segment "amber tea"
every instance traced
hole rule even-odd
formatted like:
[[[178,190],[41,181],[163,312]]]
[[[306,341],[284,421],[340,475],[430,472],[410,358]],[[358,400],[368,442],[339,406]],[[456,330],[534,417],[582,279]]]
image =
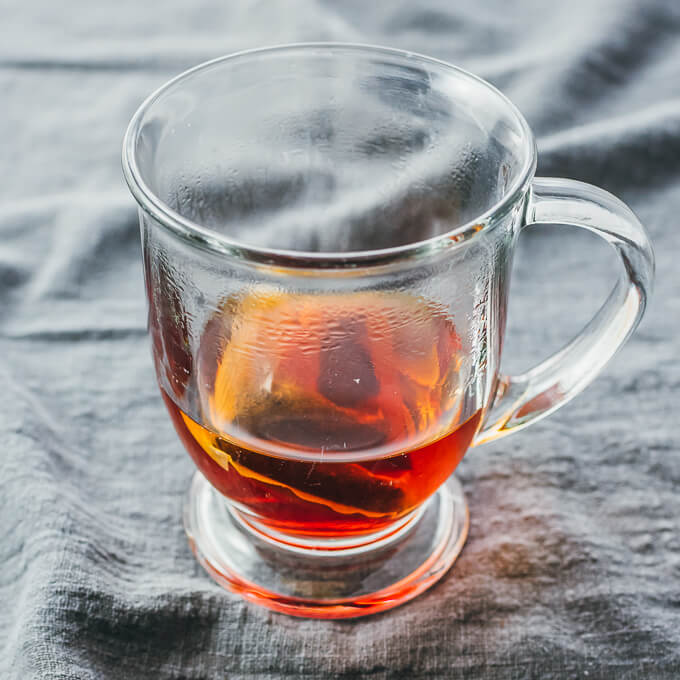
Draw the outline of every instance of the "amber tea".
[[[206,326],[198,356],[200,412],[192,417],[181,410],[167,391],[163,393],[175,426],[191,456],[208,480],[247,516],[286,533],[333,537],[374,532],[409,514],[431,495],[456,468],[480,424],[480,410],[466,409],[461,371],[464,359],[455,326],[442,308],[405,295],[372,293],[343,295],[289,296],[265,293],[228,301]]]

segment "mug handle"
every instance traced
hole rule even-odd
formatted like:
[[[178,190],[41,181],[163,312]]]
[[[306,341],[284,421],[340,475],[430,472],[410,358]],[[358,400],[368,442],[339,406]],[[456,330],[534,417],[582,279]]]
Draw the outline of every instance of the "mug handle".
[[[553,412],[573,398],[590,383],[625,342],[640,321],[651,291],[654,273],[654,255],[648,235],[634,214],[623,202],[604,190],[588,184],[568,179],[534,178],[527,200],[526,218],[521,229],[538,224],[558,224],[583,228],[601,237],[615,249],[622,265],[618,279],[610,295],[593,318],[580,333],[563,348],[527,372],[516,376],[500,376],[495,398],[484,425],[474,440],[474,445],[494,440],[528,426]]]

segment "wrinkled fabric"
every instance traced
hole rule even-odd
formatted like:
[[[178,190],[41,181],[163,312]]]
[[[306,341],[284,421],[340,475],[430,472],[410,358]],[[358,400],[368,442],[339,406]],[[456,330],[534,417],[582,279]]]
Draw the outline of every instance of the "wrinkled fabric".
[[[540,678],[677,678],[680,674],[680,436],[675,426],[680,392],[680,275],[677,265],[680,236],[680,4],[666,0],[577,0],[571,3],[448,1],[397,2],[246,0],[225,2],[103,3],[0,0],[0,122],[0,377],[0,677],[10,679],[371,677]],[[459,64],[493,82],[519,106],[537,135],[540,175],[562,175],[599,184],[627,201],[650,230],[657,252],[657,283],[654,298],[640,329],[594,384],[559,413],[517,435],[470,451],[457,471],[468,496],[472,520],[468,543],[453,569],[435,588],[403,607],[363,620],[332,622],[293,619],[251,606],[215,585],[194,560],[180,524],[181,503],[193,470],[158,395],[147,340],[136,206],[123,183],[119,157],[124,126],[144,97],[171,76],[201,61],[244,48],[312,39],[386,44],[421,52]],[[606,245],[577,230],[535,229],[523,234],[514,271],[505,358],[507,370],[521,370],[556,349],[581,328],[605,297],[617,268]]]

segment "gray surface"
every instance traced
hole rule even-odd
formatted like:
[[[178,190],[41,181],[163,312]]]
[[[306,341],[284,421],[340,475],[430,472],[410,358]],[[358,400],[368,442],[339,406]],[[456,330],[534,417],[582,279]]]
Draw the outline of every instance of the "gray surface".
[[[679,389],[680,277],[677,268],[680,203],[680,8],[674,1],[467,2],[203,2],[21,3],[0,1],[0,140],[0,376],[0,678],[134,678],[359,677],[599,678],[677,678],[680,674],[680,443],[676,427]],[[412,604],[356,623],[301,621],[255,609],[218,589],[194,562],[180,527],[180,501],[192,472],[157,393],[147,343],[135,206],[120,178],[119,147],[125,124],[144,95],[185,66],[240,48],[309,38],[368,41],[411,48],[459,63],[496,83],[521,107],[538,135],[541,174],[561,174],[598,183],[627,199],[651,231],[658,253],[656,297],[639,332],[594,385],[560,413],[516,437],[471,452],[459,469],[473,514],[470,539],[455,568],[441,584]],[[509,353],[524,365],[575,332],[606,292],[612,264],[605,252],[577,235],[538,232],[524,237],[514,281]]]

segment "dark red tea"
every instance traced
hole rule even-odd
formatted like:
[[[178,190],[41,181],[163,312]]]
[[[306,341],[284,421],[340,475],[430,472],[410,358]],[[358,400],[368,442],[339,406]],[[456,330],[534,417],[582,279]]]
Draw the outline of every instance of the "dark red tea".
[[[443,483],[460,461],[480,425],[481,411],[465,394],[464,352],[452,322],[442,309],[409,296],[377,293],[289,297],[270,292],[227,302],[206,327],[193,370],[197,371],[200,423],[179,408],[171,394],[162,393],[181,439],[205,477],[240,509],[266,525],[291,534],[336,537],[377,532],[415,509]]]

